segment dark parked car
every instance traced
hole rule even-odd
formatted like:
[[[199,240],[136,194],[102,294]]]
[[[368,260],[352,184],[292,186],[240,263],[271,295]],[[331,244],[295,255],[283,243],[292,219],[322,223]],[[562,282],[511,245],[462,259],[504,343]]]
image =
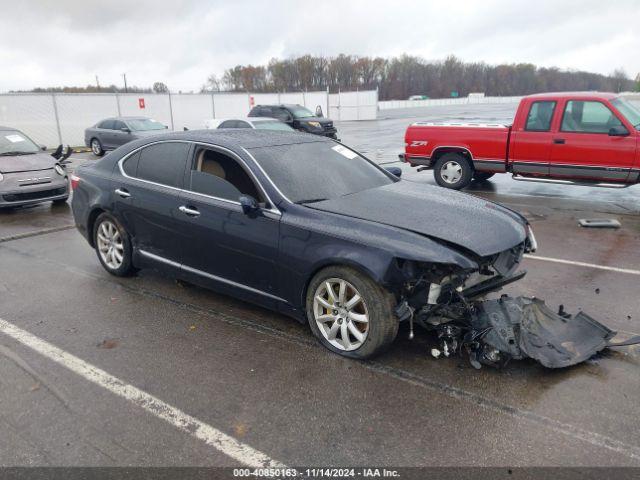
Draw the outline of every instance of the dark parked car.
[[[248,117],[270,117],[275,118],[287,124],[293,128],[304,132],[329,137],[337,140],[337,130],[334,125],[332,120],[322,117],[317,116],[306,108],[300,105],[282,104],[284,105],[259,105],[254,107],[249,113]]]
[[[399,322],[413,317],[424,324],[462,308],[472,299],[523,276],[515,273],[524,252],[534,249],[535,242],[526,220],[517,213],[481,198],[403,180],[374,164],[350,148],[323,137],[282,132],[232,129],[182,132],[134,141],[100,161],[79,167],[71,182],[75,187],[72,204],[76,226],[92,246],[106,271],[122,277],[147,266],[166,270],[178,277],[284,313],[308,324],[323,346],[348,357],[363,358],[380,351],[396,337]]]
[[[22,132],[12,128],[0,126],[0,208],[23,206],[50,201],[54,203],[65,203],[69,195],[69,181],[67,172],[64,166],[65,160],[70,154],[71,150],[63,157],[61,145],[53,156],[44,151],[45,147],[38,145]]]
[[[155,135],[162,131],[166,130],[168,127],[152,119],[144,117],[135,117],[118,117],[105,119],[97,123],[93,126],[85,130],[85,145],[91,148],[92,152],[98,156],[104,155],[105,151],[117,149],[120,146],[137,139]]]

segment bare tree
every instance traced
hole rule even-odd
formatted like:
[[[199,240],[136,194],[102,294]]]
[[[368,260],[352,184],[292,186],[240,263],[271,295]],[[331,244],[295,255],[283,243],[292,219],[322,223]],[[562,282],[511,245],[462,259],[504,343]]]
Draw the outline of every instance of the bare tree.
[[[628,86],[629,80],[628,76],[622,67],[614,70],[610,76],[613,82],[613,88],[615,92],[620,92],[626,90]]]
[[[168,87],[162,82],[155,82],[152,87],[154,92],[157,93],[168,93],[169,91]]]

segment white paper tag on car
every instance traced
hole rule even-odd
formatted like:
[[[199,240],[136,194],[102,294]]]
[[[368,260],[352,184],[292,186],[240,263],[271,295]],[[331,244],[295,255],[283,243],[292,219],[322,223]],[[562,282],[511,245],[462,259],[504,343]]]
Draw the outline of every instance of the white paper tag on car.
[[[4,137],[10,141],[10,142],[15,143],[25,141],[24,137],[21,136],[16,134],[10,134],[12,135],[7,135]]]
[[[337,145],[331,148],[333,150],[347,158],[350,159],[357,158],[358,154],[351,150],[341,145]]]

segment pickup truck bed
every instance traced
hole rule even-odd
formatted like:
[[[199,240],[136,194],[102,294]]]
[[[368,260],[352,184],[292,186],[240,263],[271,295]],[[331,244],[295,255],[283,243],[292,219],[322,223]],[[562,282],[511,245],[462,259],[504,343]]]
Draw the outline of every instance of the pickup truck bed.
[[[522,98],[512,126],[493,124],[469,124],[416,122],[408,127],[405,136],[405,152],[400,158],[415,167],[433,168],[436,180],[442,187],[461,189],[474,179],[485,180],[495,173],[512,173],[515,179],[523,180],[624,187],[637,183],[640,178],[640,110],[614,94],[600,93],[536,94]]]

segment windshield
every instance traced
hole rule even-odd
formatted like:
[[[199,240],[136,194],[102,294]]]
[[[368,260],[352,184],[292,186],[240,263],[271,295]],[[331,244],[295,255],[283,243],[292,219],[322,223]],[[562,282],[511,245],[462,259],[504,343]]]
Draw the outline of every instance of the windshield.
[[[636,129],[640,129],[640,109],[636,106],[628,101],[620,97],[610,101],[616,108]]]
[[[8,156],[11,155],[21,155],[32,154],[41,150],[36,144],[23,134],[21,132],[13,130],[6,130],[4,131],[0,131],[0,155]]]
[[[278,121],[260,121],[258,122],[254,122],[255,129],[262,130],[267,130],[288,131],[293,131],[293,129],[288,125],[282,122]]]
[[[311,142],[306,143],[256,148],[250,150],[252,154],[283,194],[295,203],[311,203],[331,199],[390,184],[395,182],[389,176],[357,153],[341,145],[331,142]]]
[[[150,119],[136,119],[132,120],[127,120],[127,124],[128,124],[132,131],[142,131],[157,130],[161,130],[166,129],[164,125],[154,120]]]
[[[294,117],[295,118],[304,118],[312,117],[316,116],[309,110],[303,107],[299,106],[295,106],[288,109],[290,110],[290,111]]]

